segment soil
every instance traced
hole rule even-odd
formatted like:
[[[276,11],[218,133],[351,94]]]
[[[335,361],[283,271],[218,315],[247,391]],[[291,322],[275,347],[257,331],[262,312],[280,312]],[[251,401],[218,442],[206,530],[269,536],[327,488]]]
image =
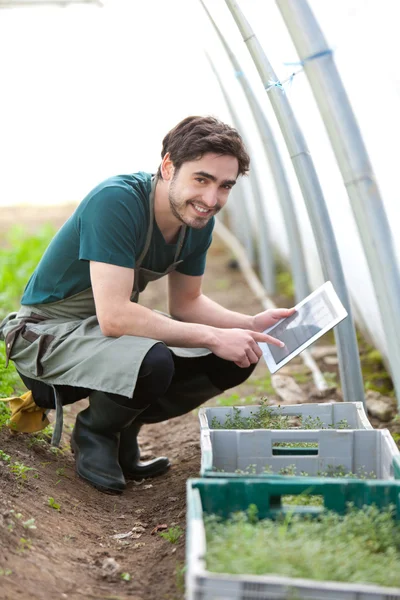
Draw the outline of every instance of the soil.
[[[77,412],[87,405],[85,400],[65,408],[63,443],[60,450],[52,449],[47,438],[22,434],[15,435],[5,428],[0,433],[0,449],[16,461],[32,469],[20,477],[10,472],[6,462],[0,460],[0,598],[6,600],[57,599],[78,600],[96,599],[109,600],[178,600],[183,598],[183,571],[185,556],[185,537],[183,533],[176,544],[163,538],[155,530],[161,526],[185,528],[185,485],[188,478],[198,476],[200,465],[199,427],[196,411],[170,421],[146,427],[141,431],[139,439],[143,459],[166,454],[173,464],[168,473],[156,479],[130,484],[122,496],[102,494],[77,477],[69,444],[69,438]],[[215,240],[210,250],[203,292],[229,309],[254,314],[263,309],[251,293],[238,270],[233,268],[230,254],[219,240]],[[2,209],[0,231],[4,231],[14,222],[25,222],[31,231],[42,223],[51,221],[58,228],[73,210],[73,206],[40,209],[24,208]],[[228,397],[235,391],[239,398],[253,396],[255,405],[262,397],[261,383],[267,374],[266,365],[261,360],[249,381],[222,395]],[[149,307],[165,310],[165,281],[150,285],[140,300]],[[305,383],[300,386],[306,391],[311,401],[340,400],[340,396],[334,390],[323,399],[312,385]],[[34,519],[35,529],[29,529],[29,519]]]

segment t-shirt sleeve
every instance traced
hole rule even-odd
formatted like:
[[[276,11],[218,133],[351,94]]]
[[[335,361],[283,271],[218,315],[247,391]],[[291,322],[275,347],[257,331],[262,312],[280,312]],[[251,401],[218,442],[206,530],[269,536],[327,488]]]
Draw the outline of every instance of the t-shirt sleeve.
[[[212,234],[214,226],[214,219],[212,219],[206,230],[205,234],[196,246],[194,250],[190,253],[176,269],[180,273],[193,276],[199,276],[204,274],[205,270],[207,253],[212,241]]]
[[[80,239],[79,260],[96,261],[134,269],[138,242],[138,231],[145,226],[139,208],[134,212],[131,207],[135,205],[134,199],[128,191],[116,186],[101,189],[92,196],[83,210],[78,221]]]

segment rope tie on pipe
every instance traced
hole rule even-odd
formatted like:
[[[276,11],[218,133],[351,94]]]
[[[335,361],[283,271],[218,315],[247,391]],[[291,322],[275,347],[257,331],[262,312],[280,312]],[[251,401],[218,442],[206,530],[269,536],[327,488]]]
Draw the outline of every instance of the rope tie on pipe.
[[[282,63],[286,66],[301,66],[301,68],[294,72],[288,77],[282,81],[278,80],[277,81],[269,80],[265,86],[266,91],[269,92],[272,88],[276,88],[280,89],[285,94],[285,85],[290,86],[295,76],[300,73],[304,71],[304,67],[305,63],[325,56],[333,54],[333,49],[326,49],[328,50],[321,51],[307,57],[300,61],[296,62],[288,62]]]

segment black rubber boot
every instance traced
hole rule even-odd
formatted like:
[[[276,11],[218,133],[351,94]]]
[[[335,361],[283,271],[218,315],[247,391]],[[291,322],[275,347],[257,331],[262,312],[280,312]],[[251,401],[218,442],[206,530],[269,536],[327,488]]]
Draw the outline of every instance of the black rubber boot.
[[[142,424],[135,420],[130,426],[121,431],[120,437],[119,456],[119,463],[122,469],[124,476],[128,479],[137,480],[154,477],[164,473],[170,468],[170,463],[168,457],[161,457],[145,462],[140,461],[140,452],[137,439],[138,434]]]
[[[90,406],[77,415],[75,426],[71,438],[71,447],[75,455],[76,471],[80,477],[101,491],[108,493],[122,493],[126,486],[125,478],[118,460],[118,455],[120,439],[120,432],[131,425],[135,418],[143,412],[144,408],[136,409],[129,408],[116,403],[103,392],[95,391],[90,394]]]

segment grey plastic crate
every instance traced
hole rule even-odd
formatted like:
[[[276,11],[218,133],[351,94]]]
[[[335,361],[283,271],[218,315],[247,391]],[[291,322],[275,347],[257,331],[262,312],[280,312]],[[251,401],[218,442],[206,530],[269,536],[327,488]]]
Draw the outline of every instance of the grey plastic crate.
[[[252,465],[254,474],[262,474],[267,466],[277,475],[283,468],[295,465],[297,474],[304,472],[311,476],[318,476],[318,472],[326,472],[331,468],[344,467],[345,471],[354,473],[361,472],[374,473],[377,479],[391,480],[399,476],[400,453],[389,431],[385,429],[378,430],[213,430],[205,428],[201,430],[201,475],[207,477],[233,476],[237,470],[246,471]],[[281,446],[290,443],[317,444],[316,448],[293,448]]]
[[[348,429],[373,429],[366,415],[362,402],[341,402],[339,403],[330,403],[306,404],[286,406],[273,406],[269,407],[273,413],[281,414],[283,416],[300,416],[304,418],[311,417],[320,419],[325,427],[334,427],[336,424],[345,419],[348,423]],[[216,417],[220,423],[224,423],[228,416],[233,416],[233,411],[234,407],[206,407],[199,410],[200,429],[211,428],[212,419]],[[261,407],[259,406],[238,406],[243,417],[249,417]]]
[[[272,575],[265,576],[220,574],[207,571],[205,564],[206,542],[203,518],[203,509],[200,491],[196,487],[196,480],[188,480],[187,485],[186,574],[186,600],[341,600],[400,600],[400,589],[383,587],[374,585],[312,580]],[[235,506],[233,510],[244,510],[244,506],[238,506],[243,499],[253,501],[252,494],[254,486],[246,494],[233,492]],[[220,485],[233,483],[228,480],[220,481],[216,480],[207,480],[213,484]],[[229,493],[223,510],[229,513]],[[252,481],[251,486],[257,485],[256,480]],[[366,487],[373,482],[366,482]],[[397,490],[393,491],[398,494]]]

